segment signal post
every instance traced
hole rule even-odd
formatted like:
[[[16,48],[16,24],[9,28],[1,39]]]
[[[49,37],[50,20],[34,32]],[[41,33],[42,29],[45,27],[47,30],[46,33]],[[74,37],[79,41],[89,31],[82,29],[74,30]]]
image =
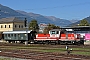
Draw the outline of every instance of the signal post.
[[[26,29],[26,34],[27,32],[26,37],[25,45],[28,45],[28,23],[26,18],[25,17],[24,25]]]

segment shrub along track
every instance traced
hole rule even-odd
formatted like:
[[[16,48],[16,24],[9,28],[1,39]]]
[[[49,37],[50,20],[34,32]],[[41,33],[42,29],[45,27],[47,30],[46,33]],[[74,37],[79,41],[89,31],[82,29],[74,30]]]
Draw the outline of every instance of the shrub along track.
[[[0,46],[1,47],[0,50],[2,51],[0,52],[0,56],[7,56],[7,57],[16,57],[16,58],[23,58],[23,59],[32,59],[32,60],[90,60],[90,56],[85,56],[85,55],[67,54],[66,51],[64,53],[61,53],[61,52],[41,52],[41,51],[35,51],[35,48],[34,49],[28,49],[28,48],[27,49],[12,49],[12,47],[16,47],[16,46],[19,47],[20,46],[21,47],[21,46],[24,46],[23,44],[3,44],[4,45],[0,44]],[[35,46],[41,47],[41,46],[44,47],[44,50],[45,48],[64,48],[65,47],[65,45],[34,45],[33,43],[31,46],[35,47]],[[87,48],[90,48],[90,46],[73,46],[73,45],[71,46],[71,45],[69,45],[71,49],[71,47],[75,47],[76,48],[76,47],[82,48],[83,47],[84,48],[85,47],[85,48],[87,47]],[[86,51],[86,50],[76,50],[76,51]],[[39,49],[37,48],[37,50]],[[8,49],[9,46],[9,49]],[[11,49],[10,48],[11,47]],[[42,48],[43,49],[43,48]]]

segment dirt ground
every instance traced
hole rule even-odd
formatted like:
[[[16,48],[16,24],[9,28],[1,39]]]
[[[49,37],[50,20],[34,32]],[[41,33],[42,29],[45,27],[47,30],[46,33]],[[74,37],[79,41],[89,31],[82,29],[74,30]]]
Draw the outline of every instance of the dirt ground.
[[[0,56],[12,57],[25,59],[38,60],[90,60],[90,56],[79,55],[69,54],[64,53],[60,53],[54,52],[56,53],[52,52],[54,53],[48,52],[41,52],[31,51],[26,49],[14,50],[10,49],[12,50],[8,49],[1,49]],[[20,45],[16,44],[18,45],[12,44],[13,45],[9,44],[2,44],[4,45],[0,44],[0,46],[6,46],[4,47],[11,46],[22,46]],[[54,46],[50,45],[46,45],[47,48],[47,46],[50,47],[54,47],[52,48],[61,47],[66,47],[62,45],[52,45]],[[90,46],[89,45],[85,46],[72,46],[74,45],[70,46],[71,47],[85,47],[90,48]],[[39,46],[39,45],[38,44],[38,46]]]

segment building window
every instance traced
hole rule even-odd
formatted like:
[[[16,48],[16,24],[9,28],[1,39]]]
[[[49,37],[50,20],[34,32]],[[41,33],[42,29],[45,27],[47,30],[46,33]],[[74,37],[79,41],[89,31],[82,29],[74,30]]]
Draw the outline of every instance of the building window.
[[[10,29],[10,24],[9,27]]]
[[[19,27],[20,29],[20,24]]]
[[[3,28],[2,24],[1,27],[2,28]]]
[[[17,27],[15,24],[15,29]]]
[[[23,25],[21,25],[21,28],[23,28]]]
[[[6,24],[5,27],[6,29]]]

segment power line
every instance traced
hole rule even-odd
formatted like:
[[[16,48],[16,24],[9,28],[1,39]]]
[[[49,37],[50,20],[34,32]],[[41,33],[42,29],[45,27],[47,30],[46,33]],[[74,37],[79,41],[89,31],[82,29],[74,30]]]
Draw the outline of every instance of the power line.
[[[75,6],[85,5],[90,4],[90,2],[86,2],[84,3],[73,4],[69,5],[61,6],[49,7],[41,8],[37,8],[27,9],[23,9],[26,10],[42,10],[49,9],[62,8]]]

